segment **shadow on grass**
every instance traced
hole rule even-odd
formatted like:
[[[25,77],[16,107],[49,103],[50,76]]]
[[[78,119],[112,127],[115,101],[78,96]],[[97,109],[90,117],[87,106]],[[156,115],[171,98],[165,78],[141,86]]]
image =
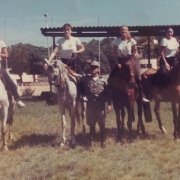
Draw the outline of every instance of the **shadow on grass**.
[[[138,133],[137,130],[133,129],[132,132],[132,139],[133,141],[138,140],[143,140],[156,139],[156,135],[154,134],[150,134],[146,132],[147,133],[143,135],[142,133]],[[78,134],[76,135],[76,139],[77,145],[84,147],[86,149],[90,146],[89,139],[90,141],[90,137],[89,133],[88,133],[84,135],[82,134]],[[116,142],[117,138],[117,128],[106,128],[106,139],[110,139],[115,142]],[[129,132],[127,128],[126,130],[125,128],[124,133],[122,136],[123,140],[125,140],[128,144],[129,140]],[[101,140],[101,136],[99,130],[98,130],[95,135],[94,143],[95,141],[95,143],[99,143],[100,145]]]
[[[57,142],[56,141],[56,135],[52,135],[40,134],[30,134],[32,135],[27,135],[23,136],[12,144],[12,145],[8,146],[10,147],[8,148],[13,150],[26,146],[31,146],[29,147],[38,146],[43,146],[41,147],[50,146],[55,146]]]
[[[131,136],[133,140],[139,139],[142,140],[152,139],[156,139],[157,136],[154,134],[150,134],[147,132],[144,134],[143,134],[139,132],[135,129],[132,129],[132,134]],[[116,141],[117,137],[117,133],[118,135],[117,128],[110,128],[112,129],[107,129],[107,137],[113,137]],[[124,139],[128,139],[129,137],[129,131],[128,129],[124,129],[124,133],[122,133],[122,138]]]
[[[31,147],[37,146],[46,147],[48,146],[55,147],[60,145],[59,141],[56,134],[55,135],[39,134],[30,134],[32,135],[27,135],[23,136],[19,139],[13,143],[9,146],[9,149],[13,150],[18,149],[22,147],[28,146]],[[84,147],[85,149],[89,148],[90,144],[89,141],[90,137],[89,133],[84,134],[78,133],[80,134],[77,134],[75,138],[76,138],[77,145],[80,146]],[[144,135],[138,134],[136,130],[132,130],[132,139],[134,140],[138,139],[142,140],[151,139],[156,139],[156,136],[154,135],[150,135],[147,133]],[[116,142],[117,136],[117,129],[115,128],[106,128],[106,139],[109,138]],[[100,133],[98,130],[95,135],[95,140],[94,138],[95,143],[99,143],[101,142],[101,138]],[[127,141],[128,142],[129,135],[129,131],[125,129],[123,137],[123,139]]]

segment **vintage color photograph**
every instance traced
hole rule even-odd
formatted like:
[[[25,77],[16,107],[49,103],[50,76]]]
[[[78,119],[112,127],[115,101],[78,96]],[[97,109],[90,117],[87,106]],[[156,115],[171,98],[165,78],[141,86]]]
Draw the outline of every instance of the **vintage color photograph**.
[[[180,44],[180,25],[179,14],[180,0],[56,0],[34,0],[28,1],[22,0],[4,1],[0,0],[0,110],[1,126],[0,141],[0,179],[7,180],[180,180],[180,174]]]

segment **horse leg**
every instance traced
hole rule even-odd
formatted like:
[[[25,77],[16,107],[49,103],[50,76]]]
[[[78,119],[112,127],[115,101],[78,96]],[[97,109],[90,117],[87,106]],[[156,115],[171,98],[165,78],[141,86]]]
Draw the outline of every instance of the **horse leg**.
[[[83,102],[81,104],[81,112],[82,126],[83,124],[82,131],[82,132],[85,136],[86,132],[86,125],[84,124],[86,124],[85,120],[86,112],[86,104],[87,103]]]
[[[178,137],[178,114],[177,116],[178,108],[178,104],[173,102],[171,102],[172,110],[173,114],[173,118],[174,130],[173,134],[174,136],[175,141]]]
[[[61,104],[59,100],[58,102],[59,109],[61,116],[61,121],[62,133],[62,137],[61,141],[60,146],[64,146],[66,141],[66,126],[65,111],[65,106],[62,102]]]
[[[14,139],[14,136],[12,132],[12,125],[9,125],[9,133],[8,140],[11,141]]]
[[[133,115],[132,117],[133,111],[133,104],[135,103],[131,102],[130,103],[128,107],[127,105],[128,113],[128,119],[127,124],[129,131],[129,142],[132,143],[133,143],[132,134],[132,129]]]
[[[145,129],[145,127],[143,123],[142,116],[142,105],[141,98],[138,98],[136,102],[137,103],[138,115],[138,119],[137,130],[139,134],[141,131],[144,136],[146,134]]]
[[[167,132],[163,125],[162,124],[160,116],[160,104],[161,104],[159,100],[155,99],[155,104],[154,111],[159,125],[159,129],[163,132],[161,133],[167,133]]]
[[[117,137],[117,142],[121,140],[122,136],[121,131],[121,126],[120,113],[119,107],[114,106],[114,108],[116,116],[116,121],[118,134]]]
[[[85,111],[86,107],[85,108],[86,104],[87,103],[83,102],[78,101],[76,104],[76,113],[77,121],[80,125],[82,120],[82,130],[81,132],[84,136],[86,134],[86,130],[85,119],[85,113],[86,115]]]
[[[3,107],[2,108],[2,126],[1,130],[2,134],[2,138],[3,144],[2,149],[3,151],[7,151],[8,150],[7,146],[6,135],[6,125],[8,114],[8,103]]]
[[[75,112],[76,114],[75,110],[76,112],[75,102],[74,102],[71,107],[70,111],[71,125],[71,137],[72,141],[71,144],[72,148],[75,148],[76,143],[75,138]]]
[[[120,109],[121,113],[122,124],[121,127],[122,136],[124,136],[124,129],[125,131],[124,127],[124,123],[125,115],[125,110],[123,105]]]

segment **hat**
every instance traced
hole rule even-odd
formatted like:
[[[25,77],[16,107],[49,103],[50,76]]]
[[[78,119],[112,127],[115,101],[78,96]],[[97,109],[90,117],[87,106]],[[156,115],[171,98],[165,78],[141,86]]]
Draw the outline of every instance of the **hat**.
[[[99,62],[95,61],[92,61],[90,65],[91,66],[95,66],[100,67],[100,66]]]

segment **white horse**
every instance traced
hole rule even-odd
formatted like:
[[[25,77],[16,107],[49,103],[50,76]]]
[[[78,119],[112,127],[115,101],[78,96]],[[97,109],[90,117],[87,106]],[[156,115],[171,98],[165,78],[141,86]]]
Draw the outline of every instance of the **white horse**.
[[[68,109],[70,114],[71,122],[71,137],[72,141],[71,143],[72,147],[75,147],[76,143],[75,138],[75,120],[77,113],[77,105],[79,105],[76,100],[77,96],[77,84],[76,79],[71,76],[69,76],[69,74],[67,70],[64,66],[62,62],[59,60],[52,60],[48,67],[47,72],[49,80],[50,83],[55,84],[57,83],[57,94],[58,104],[61,116],[62,124],[62,138],[61,145],[64,145],[66,141],[66,127],[65,110]],[[83,131],[83,132],[87,131],[85,129],[85,123],[84,119],[85,115],[86,114],[82,113]],[[62,98],[65,94],[65,99],[62,99]],[[83,111],[84,112],[85,112],[84,108]],[[65,93],[64,95],[62,94]],[[56,81],[55,79],[56,77]]]
[[[12,130],[13,115],[15,111],[16,102],[11,94],[8,95],[8,93],[5,88],[4,84],[2,80],[3,77],[1,75],[0,84],[0,112],[2,124],[1,130],[2,134],[2,142],[3,140],[2,150],[6,151],[8,150],[6,138],[6,124],[9,124],[9,140],[12,140],[13,137]],[[16,84],[17,86],[17,84],[16,80],[12,79]],[[10,77],[12,78],[11,75]]]

